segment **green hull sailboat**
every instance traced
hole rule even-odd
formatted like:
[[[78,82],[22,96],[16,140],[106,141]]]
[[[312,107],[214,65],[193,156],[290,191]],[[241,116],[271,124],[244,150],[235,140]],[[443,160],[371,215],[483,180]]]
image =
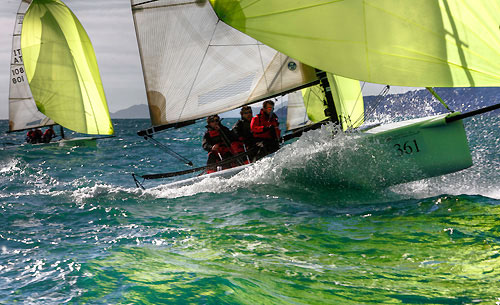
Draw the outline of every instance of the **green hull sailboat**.
[[[20,131],[58,124],[61,128],[61,140],[59,144],[68,143],[73,145],[97,139],[96,137],[64,138],[62,126],[82,134],[113,135],[113,129],[92,44],[81,24],[68,7],[58,0],[22,0],[17,15],[13,38],[9,103],[9,132]]]
[[[353,138],[358,148],[349,150],[349,157],[335,155],[335,151],[318,153],[317,158],[337,169],[328,175],[330,184],[344,184],[365,187],[387,186],[455,172],[471,166],[472,160],[462,120],[466,116],[456,112],[363,129],[364,108],[359,81],[403,86],[426,87],[435,94],[431,87],[486,86],[500,86],[500,40],[497,33],[500,20],[500,1],[423,1],[369,0],[337,1],[315,0],[305,1],[273,0],[263,1],[241,0],[179,1],[147,1],[131,0],[132,9],[141,56],[153,127],[138,133],[147,138],[164,129],[186,125],[206,116],[264,100],[270,97],[288,95],[289,105],[288,129],[296,130],[295,135],[328,121],[340,124],[344,136]],[[174,173],[142,175],[144,179],[164,178],[204,169],[200,168]],[[204,177],[233,175],[248,166],[210,174]],[[177,185],[198,181],[201,176],[172,184]],[[496,109],[497,105],[478,112]],[[167,29],[158,33],[157,28]]]

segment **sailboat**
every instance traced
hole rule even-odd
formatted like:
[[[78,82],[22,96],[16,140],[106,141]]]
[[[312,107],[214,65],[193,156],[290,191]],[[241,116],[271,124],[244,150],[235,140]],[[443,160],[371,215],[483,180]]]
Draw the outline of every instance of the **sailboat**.
[[[9,104],[9,133],[59,124],[61,128],[61,140],[59,144],[69,144],[94,143],[98,137],[81,137],[68,139],[64,137],[63,127],[79,133],[101,135],[113,135],[113,129],[93,47],[84,29],[76,17],[64,3],[58,0],[22,0],[18,10],[13,37],[11,58]]]
[[[299,102],[318,105],[305,111],[320,115],[310,122],[323,121],[321,111],[326,119],[342,126],[342,130],[349,131],[359,127],[363,122],[363,104],[360,96],[359,81],[403,86],[426,87],[439,99],[432,86],[498,86],[500,82],[500,62],[498,28],[500,21],[499,0],[457,2],[426,0],[417,3],[408,1],[294,1],[280,0],[258,1],[213,0],[207,1],[151,1],[131,0],[131,4],[142,63],[152,124],[151,128],[137,132],[149,140],[155,133],[169,128],[182,127],[204,117],[270,98],[300,91]],[[455,172],[470,167],[472,160],[462,119],[468,116],[500,108],[496,105],[467,114],[455,112],[367,128],[356,135],[364,149],[352,152],[360,164],[366,163],[364,174],[360,177],[359,170],[340,165],[337,173],[329,176],[332,184],[339,183],[364,187],[392,185]],[[178,173],[167,173],[140,176],[145,179],[171,177]],[[230,176],[239,170],[232,169],[208,175]],[[173,184],[182,185],[203,179],[196,177]],[[335,158],[326,162],[342,162]],[[190,173],[199,168],[179,173]],[[447,104],[440,100],[449,111]]]

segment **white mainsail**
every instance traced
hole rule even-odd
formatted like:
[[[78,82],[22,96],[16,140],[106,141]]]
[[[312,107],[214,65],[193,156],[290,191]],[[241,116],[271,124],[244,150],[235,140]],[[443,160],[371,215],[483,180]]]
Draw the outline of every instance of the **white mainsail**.
[[[21,48],[21,34],[24,16],[32,0],[22,0],[18,10],[13,34],[10,73],[9,108],[9,131],[15,131],[51,125],[55,124],[52,120],[47,117],[38,110],[34,99],[30,89],[24,66]]]
[[[230,110],[249,103],[314,82],[316,79],[315,70],[283,54],[232,28],[219,20],[208,1],[164,0],[155,1],[131,0],[132,9],[143,69],[152,124],[156,126],[183,122]]]

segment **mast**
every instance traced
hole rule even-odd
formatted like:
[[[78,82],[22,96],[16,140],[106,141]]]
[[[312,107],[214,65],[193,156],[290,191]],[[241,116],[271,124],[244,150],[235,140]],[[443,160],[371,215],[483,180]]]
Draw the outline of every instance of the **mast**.
[[[60,125],[60,131],[61,139],[65,139],[64,130],[63,126]]]
[[[327,73],[323,71],[316,69],[316,74],[319,80],[320,84],[324,91],[325,97],[324,103],[327,108],[325,110],[325,114],[328,118],[329,116],[330,121],[336,123],[334,124],[338,124],[339,122],[334,100],[332,93],[332,90],[330,84],[328,80]]]

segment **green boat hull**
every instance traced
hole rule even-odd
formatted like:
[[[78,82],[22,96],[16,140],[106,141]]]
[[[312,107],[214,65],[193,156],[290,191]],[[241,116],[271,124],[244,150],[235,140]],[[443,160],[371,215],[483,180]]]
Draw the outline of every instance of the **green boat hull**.
[[[453,173],[472,166],[472,159],[463,123],[461,119],[447,124],[446,118],[455,114],[424,118],[386,125],[367,130],[364,134],[363,144],[373,148],[365,151],[366,155],[358,155],[358,173],[350,179],[346,179],[347,182],[361,186],[387,186]],[[344,180],[347,175],[341,175]],[[362,166],[361,176],[359,171]]]

